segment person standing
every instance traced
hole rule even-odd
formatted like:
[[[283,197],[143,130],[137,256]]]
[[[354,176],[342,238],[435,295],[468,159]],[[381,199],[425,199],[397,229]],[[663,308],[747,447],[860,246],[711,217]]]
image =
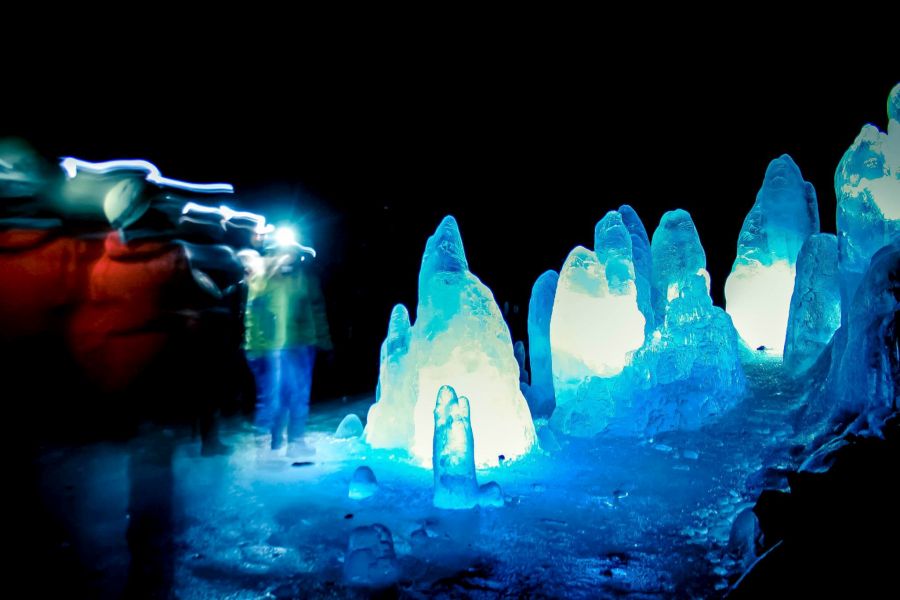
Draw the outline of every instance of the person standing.
[[[305,248],[295,243],[277,244],[271,254],[259,258],[250,269],[246,327],[246,349],[249,363],[254,373],[257,390],[257,424],[271,431],[271,448],[278,451],[287,440],[289,457],[315,453],[303,438],[308,416],[313,370],[317,351],[332,348],[321,284],[306,258]]]

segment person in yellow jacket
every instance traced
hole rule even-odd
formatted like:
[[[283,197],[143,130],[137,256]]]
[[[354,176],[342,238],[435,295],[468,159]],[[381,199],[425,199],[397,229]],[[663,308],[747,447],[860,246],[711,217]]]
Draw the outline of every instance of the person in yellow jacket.
[[[318,278],[305,260],[308,253],[314,255],[314,251],[298,244],[281,242],[268,256],[259,257],[249,269],[245,351],[256,381],[257,393],[257,424],[272,431],[271,446],[274,451],[283,447],[287,433],[288,455],[295,456],[313,453],[313,449],[304,441],[303,436],[308,416],[313,368],[317,351],[332,349],[327,320],[324,298]]]

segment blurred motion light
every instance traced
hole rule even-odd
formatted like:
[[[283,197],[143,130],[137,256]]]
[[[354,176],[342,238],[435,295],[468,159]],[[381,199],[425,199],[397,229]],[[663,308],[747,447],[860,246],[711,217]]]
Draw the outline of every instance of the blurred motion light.
[[[59,164],[69,178],[74,178],[80,170],[96,174],[105,174],[123,171],[136,171],[145,173],[145,179],[158,185],[175,188],[198,193],[233,193],[234,189],[231,184],[223,183],[201,184],[191,183],[164,177],[156,166],[148,161],[136,159],[115,160],[95,163],[71,157],[64,157]]]

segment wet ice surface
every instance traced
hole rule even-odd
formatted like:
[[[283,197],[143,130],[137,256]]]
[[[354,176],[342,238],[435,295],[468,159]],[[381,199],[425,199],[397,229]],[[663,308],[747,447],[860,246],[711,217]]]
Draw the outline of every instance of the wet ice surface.
[[[367,590],[346,587],[343,565],[351,530],[380,523],[391,532],[400,575],[394,592],[407,597],[612,596],[657,597],[722,595],[738,568],[725,554],[731,523],[738,512],[752,504],[763,484],[778,484],[780,472],[792,464],[787,451],[792,433],[785,415],[797,400],[782,380],[777,362],[748,367],[753,395],[715,425],[698,432],[665,434],[640,443],[630,439],[560,440],[561,449],[478,473],[481,480],[498,482],[505,496],[505,507],[450,511],[433,508],[433,472],[401,461],[387,451],[371,451],[358,439],[335,439],[334,429],[348,412],[363,414],[371,398],[313,406],[308,439],[317,449],[315,457],[292,459],[268,449],[268,439],[245,428],[234,428],[224,438],[236,451],[228,457],[201,458],[196,444],[186,440],[175,445],[171,471],[174,584],[178,598],[270,598],[367,596]],[[98,561],[99,585],[110,591],[123,584],[128,557],[124,535],[128,520],[128,462],[123,447],[105,445],[49,454],[44,458],[46,478],[59,488],[70,484],[69,519],[81,525],[74,544]],[[354,472],[362,465],[372,468],[379,484],[376,493],[362,500],[349,499],[347,490]]]

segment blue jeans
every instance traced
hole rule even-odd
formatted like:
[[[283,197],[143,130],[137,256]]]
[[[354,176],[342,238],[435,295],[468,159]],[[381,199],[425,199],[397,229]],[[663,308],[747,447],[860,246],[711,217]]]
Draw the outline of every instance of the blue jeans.
[[[279,449],[283,444],[286,429],[288,442],[294,442],[302,439],[308,417],[312,374],[316,350],[315,346],[303,346],[273,351],[262,356],[248,359],[255,378],[257,391],[256,422],[258,426],[270,429],[272,436],[272,449]]]

